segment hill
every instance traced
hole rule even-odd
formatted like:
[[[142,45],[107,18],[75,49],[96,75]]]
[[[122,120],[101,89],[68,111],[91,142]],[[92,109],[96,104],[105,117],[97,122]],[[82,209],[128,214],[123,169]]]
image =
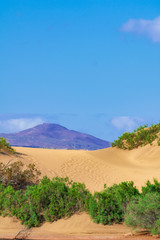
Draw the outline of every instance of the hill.
[[[42,148],[63,149],[76,149],[95,150],[110,147],[110,143],[90,135],[71,130],[57,124],[51,124],[45,123],[34,127],[17,133],[13,133],[7,134],[1,133],[0,136],[1,137],[7,138],[11,146],[31,147],[36,148]]]
[[[152,146],[148,145],[131,150],[125,150],[112,147],[95,151],[75,150],[66,150],[44,149],[28,148],[16,147],[15,149],[19,154],[14,156],[0,155],[0,161],[8,162],[11,158],[16,160],[20,160],[26,165],[33,162],[42,173],[42,176],[46,175],[51,178],[56,176],[63,177],[67,176],[74,181],[79,182],[83,182],[89,190],[93,192],[102,190],[104,185],[110,186],[115,183],[119,183],[123,181],[134,181],[135,185],[139,188],[144,185],[147,180],[153,180],[154,177],[160,180],[159,170],[160,168],[160,148],[155,141]]]

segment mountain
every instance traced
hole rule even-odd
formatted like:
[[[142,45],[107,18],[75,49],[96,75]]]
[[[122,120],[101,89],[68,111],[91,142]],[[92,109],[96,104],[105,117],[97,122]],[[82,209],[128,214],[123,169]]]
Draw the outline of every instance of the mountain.
[[[110,143],[107,141],[105,141],[87,134],[82,133],[72,130],[70,130],[64,127],[57,124],[51,124],[45,123],[36,126],[32,128],[16,133],[4,134],[5,133],[0,134],[0,137],[8,138],[7,139],[11,146],[31,147],[38,148],[66,149],[78,149],[95,150],[110,147]]]

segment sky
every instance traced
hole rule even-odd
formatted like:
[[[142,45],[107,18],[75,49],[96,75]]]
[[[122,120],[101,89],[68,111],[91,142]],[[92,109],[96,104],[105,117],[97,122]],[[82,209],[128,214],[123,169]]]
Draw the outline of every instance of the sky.
[[[46,122],[59,124],[71,129],[87,133],[111,142],[125,131],[131,131],[140,125],[158,123],[160,119],[159,107],[160,101],[160,23],[160,0],[154,0],[48,0],[0,0],[0,7],[0,132],[16,132]]]

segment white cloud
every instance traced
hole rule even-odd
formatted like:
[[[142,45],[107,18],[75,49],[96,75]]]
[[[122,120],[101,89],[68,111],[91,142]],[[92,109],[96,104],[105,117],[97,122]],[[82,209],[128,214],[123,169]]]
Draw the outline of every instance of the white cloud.
[[[117,117],[113,118],[111,122],[113,126],[117,128],[118,130],[127,131],[132,131],[136,128],[141,124],[142,124],[143,121],[144,120],[139,118],[127,116],[119,116],[121,117]]]
[[[151,38],[153,42],[160,42],[160,16],[158,16],[158,17],[152,20],[138,19],[131,19],[122,26],[121,29],[124,32],[133,32],[141,35],[145,35]]]
[[[0,120],[0,126],[1,132],[15,132],[25,130],[25,129],[33,127],[44,122],[42,118],[18,118],[16,119],[16,118],[14,119]]]

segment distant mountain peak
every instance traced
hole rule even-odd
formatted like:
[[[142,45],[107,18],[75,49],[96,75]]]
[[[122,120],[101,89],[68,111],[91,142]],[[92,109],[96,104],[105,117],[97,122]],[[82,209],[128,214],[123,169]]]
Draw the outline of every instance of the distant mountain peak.
[[[4,134],[0,134],[0,137],[5,137],[9,141],[10,145],[15,146],[32,147],[43,148],[64,149],[77,149],[96,150],[98,149],[110,147],[110,143],[106,141],[100,139],[87,134],[78,132],[73,130],[70,130],[58,124],[50,123],[44,123],[28,129],[18,132],[19,133]]]
[[[38,125],[31,129],[33,129],[37,131],[45,133],[44,132],[54,131],[58,131],[69,130],[67,128],[57,124],[49,123],[45,123]]]
[[[58,124],[50,123],[42,123],[44,124],[40,124],[34,127],[36,129],[46,129],[50,130],[61,129],[67,129],[67,128]]]

